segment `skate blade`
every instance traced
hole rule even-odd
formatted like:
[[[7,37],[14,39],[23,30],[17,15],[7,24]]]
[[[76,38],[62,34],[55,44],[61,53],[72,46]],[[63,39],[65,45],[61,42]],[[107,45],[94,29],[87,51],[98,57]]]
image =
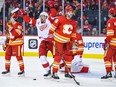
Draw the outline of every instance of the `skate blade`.
[[[22,74],[17,76],[21,77],[24,77],[26,75],[24,74]]]
[[[4,76],[10,76],[10,73],[6,73],[8,74],[1,74]]]
[[[49,76],[44,76],[44,79],[51,79],[52,78],[50,74]]]
[[[53,81],[60,82],[60,79],[56,79],[52,78],[51,80]]]

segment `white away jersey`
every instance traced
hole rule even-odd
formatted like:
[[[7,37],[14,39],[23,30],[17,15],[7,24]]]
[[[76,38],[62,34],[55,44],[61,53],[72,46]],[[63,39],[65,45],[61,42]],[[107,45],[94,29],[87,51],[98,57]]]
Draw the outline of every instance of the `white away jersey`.
[[[51,24],[50,22],[47,18],[45,23],[41,23],[41,20],[39,19],[37,19],[36,24],[38,35],[40,37],[45,38],[49,37],[48,36],[49,31]]]

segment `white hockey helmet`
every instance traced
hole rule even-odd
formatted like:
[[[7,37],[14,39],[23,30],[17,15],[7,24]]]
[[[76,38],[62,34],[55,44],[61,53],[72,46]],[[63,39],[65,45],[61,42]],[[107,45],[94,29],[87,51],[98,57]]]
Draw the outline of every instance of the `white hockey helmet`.
[[[48,19],[48,13],[46,12],[42,12],[41,11],[40,16],[43,15],[47,17]]]

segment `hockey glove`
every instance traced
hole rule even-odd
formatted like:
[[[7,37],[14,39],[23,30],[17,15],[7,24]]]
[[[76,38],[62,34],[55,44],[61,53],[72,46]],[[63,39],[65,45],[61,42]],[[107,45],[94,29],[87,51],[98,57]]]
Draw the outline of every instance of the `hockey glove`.
[[[104,48],[103,46],[104,50],[107,50],[109,48],[109,44],[108,43],[104,43]]]
[[[3,44],[2,47],[5,52],[6,49],[6,44]]]

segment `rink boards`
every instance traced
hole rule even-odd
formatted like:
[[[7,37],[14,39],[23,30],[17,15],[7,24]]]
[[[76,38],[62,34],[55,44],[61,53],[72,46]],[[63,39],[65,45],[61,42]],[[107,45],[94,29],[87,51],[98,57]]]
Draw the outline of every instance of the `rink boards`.
[[[83,37],[84,43],[84,52],[83,57],[86,58],[103,58],[104,50],[103,49],[103,45],[105,37]],[[23,48],[24,52],[24,56],[38,56],[39,55],[38,50],[39,44],[40,46],[41,39],[38,38],[38,36],[24,36],[24,44]],[[0,36],[0,56],[4,56],[5,53],[4,52],[2,49],[2,44],[4,43],[5,37],[6,36]],[[48,56],[52,56],[50,52],[49,51]]]

